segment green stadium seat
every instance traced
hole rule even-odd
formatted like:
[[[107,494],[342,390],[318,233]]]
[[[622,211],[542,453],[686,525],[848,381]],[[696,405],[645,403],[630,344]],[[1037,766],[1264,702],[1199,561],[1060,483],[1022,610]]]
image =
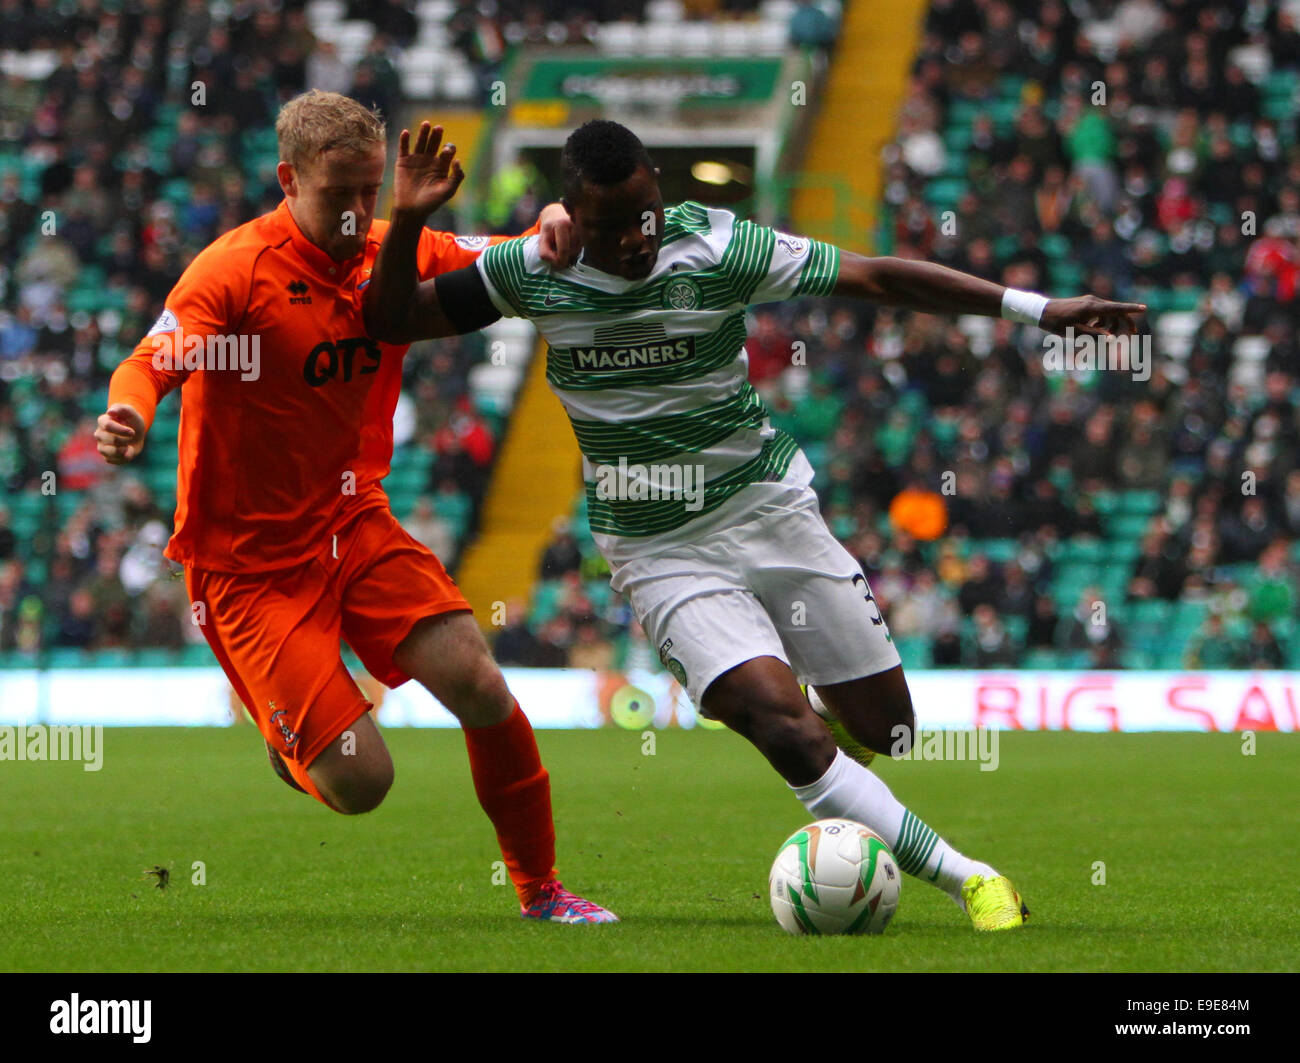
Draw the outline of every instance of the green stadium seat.
[[[1000,260],[1009,259],[1017,253],[1020,247],[1020,238],[1014,235],[1005,235],[996,238],[993,243],[993,251],[996,258]]]
[[[422,492],[399,489],[394,489],[389,485],[385,490],[389,497],[391,510],[400,521],[411,515]]]
[[[1035,648],[1025,651],[1021,660],[1021,668],[1028,670],[1051,670],[1058,667],[1058,654],[1054,650],[1042,648]]]
[[[1144,514],[1148,515],[1156,512],[1161,508],[1162,498],[1160,492],[1152,490],[1128,490],[1121,493],[1119,497],[1119,512],[1126,514]]]
[[[905,669],[924,669],[932,666],[929,640],[923,637],[901,638],[896,637],[894,641]]]
[[[44,655],[44,665],[50,668],[84,668],[90,664],[90,653],[79,648],[71,647],[56,647],[48,648]]]
[[[1071,260],[1051,260],[1049,264],[1049,272],[1052,285],[1056,288],[1069,293],[1083,288],[1085,280],[1085,269],[1076,262]]]
[[[1055,560],[1059,563],[1078,562],[1101,563],[1110,555],[1113,545],[1091,537],[1067,539],[1060,544]]]
[[[1187,666],[1184,662],[1187,655],[1187,638],[1166,638],[1156,657],[1156,662],[1151,666],[1163,672],[1172,672]]]
[[[1119,504],[1118,493],[1111,491],[1103,490],[1093,492],[1090,497],[1093,504],[1098,513],[1104,516],[1115,512]]]
[[[1127,566],[1132,566],[1141,554],[1142,546],[1138,539],[1109,541],[1106,545],[1106,549],[1109,560]],[[1129,568],[1125,568],[1126,574]]]
[[[1004,624],[1011,639],[1018,645],[1023,645],[1027,636],[1028,622],[1024,616],[1016,615],[1008,615],[1003,617]]]
[[[947,120],[948,124],[958,126],[969,127],[976,117],[987,108],[983,102],[963,99],[953,99],[948,106]]]
[[[1145,670],[1154,668],[1156,656],[1146,651],[1137,649],[1120,650],[1120,664],[1122,668],[1134,670]]]
[[[997,88],[999,96],[1004,100],[1013,100],[1020,101],[1024,87],[1028,79],[1017,75],[1004,74],[998,80]]]
[[[562,584],[557,580],[539,580],[533,588],[532,603],[530,611],[530,619],[536,627],[546,623],[559,613],[559,599],[562,592]]]
[[[1111,516],[1104,522],[1110,537],[1119,540],[1131,540],[1140,541],[1145,534],[1151,519],[1149,515],[1130,513],[1118,513]]]
[[[7,496],[5,502],[15,519],[21,516],[41,517],[47,512],[49,504],[49,497],[36,492],[25,492]]]
[[[399,468],[394,467],[384,480],[383,485],[386,491],[394,490],[419,492],[426,488],[428,483],[428,474],[423,470],[411,467]]]
[[[950,153],[964,153],[969,148],[973,138],[973,134],[969,126],[958,126],[950,125],[944,130],[943,137],[946,146]]]
[[[927,201],[934,206],[941,209],[949,209],[954,208],[969,189],[969,182],[964,178],[951,177],[936,179],[928,182],[925,188],[924,194]]]
[[[1164,309],[1165,311],[1186,312],[1196,311],[1203,301],[1206,293],[1199,289],[1175,289],[1170,292]]]
[[[1069,240],[1059,233],[1045,233],[1040,236],[1039,243],[1041,249],[1051,260],[1061,260],[1070,258],[1074,253]]]
[[[1135,599],[1127,605],[1127,611],[1133,622],[1139,624],[1150,625],[1161,630],[1168,621],[1173,609],[1172,603],[1162,600]]]
[[[208,667],[218,664],[211,650],[206,643],[187,644],[181,651],[180,659],[183,666],[190,667]]]
[[[588,580],[583,583],[583,590],[598,612],[602,612],[609,607],[614,595],[612,588],[607,580]]]
[[[163,668],[180,666],[182,659],[182,654],[180,650],[152,647],[139,649],[135,651],[132,662],[135,666],[145,668]]]
[[[1104,567],[1100,573],[1097,581],[1103,600],[1115,606],[1121,605],[1125,598],[1130,578],[1130,573],[1127,567],[1119,567],[1111,565]]]
[[[103,290],[98,287],[88,287],[84,288],[75,288],[69,291],[66,298],[67,308],[74,313],[97,313],[104,307]]]
[[[1174,604],[1174,610],[1165,628],[1166,637],[1184,645],[1202,628],[1209,611],[1209,603],[1198,601],[1181,601]]]
[[[971,543],[971,553],[983,553],[994,563],[1002,564],[1015,559],[1018,552],[1018,541],[1010,538],[1000,538],[975,541]]]

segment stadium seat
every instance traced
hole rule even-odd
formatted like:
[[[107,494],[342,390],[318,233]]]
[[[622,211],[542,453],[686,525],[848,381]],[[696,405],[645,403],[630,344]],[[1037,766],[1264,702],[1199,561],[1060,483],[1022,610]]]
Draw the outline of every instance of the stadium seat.
[[[135,651],[132,662],[135,666],[151,668],[163,668],[180,666],[182,659],[182,654],[180,650],[160,648],[143,648]]]
[[[643,43],[641,27],[629,22],[600,23],[596,31],[596,45],[602,51],[613,56],[625,56],[637,54]]]
[[[1170,311],[1160,315],[1156,322],[1155,331],[1157,337],[1159,353],[1165,356],[1183,360],[1190,353],[1195,333],[1200,325],[1202,318],[1200,313],[1193,311]]]
[[[1017,540],[1008,538],[1001,538],[976,541],[971,543],[972,553],[985,553],[991,562],[1001,564],[1014,560],[1019,548]]]
[[[1148,515],[1137,513],[1117,513],[1108,517],[1105,522],[1109,536],[1116,539],[1131,539],[1140,540],[1145,534],[1151,519]]]
[[[529,614],[530,623],[536,628],[546,623],[557,615],[559,608],[559,599],[564,586],[557,580],[540,580],[534,585],[531,608]]]
[[[1056,560],[1060,562],[1082,562],[1097,563],[1106,559],[1111,553],[1114,544],[1090,537],[1069,539],[1061,543]]]
[[[1266,361],[1271,348],[1269,340],[1265,336],[1245,335],[1237,339],[1233,346],[1233,357],[1236,362],[1254,365]]]
[[[53,669],[84,668],[91,664],[91,653],[80,648],[55,646],[48,649],[45,653],[43,662],[46,667]]]
[[[680,54],[685,56],[704,57],[712,55],[718,48],[719,28],[711,22],[686,22],[680,27],[679,42]]]
[[[658,22],[675,23],[682,21],[684,13],[683,4],[678,0],[648,0],[645,6],[645,17],[647,22],[654,23]]]
[[[181,664],[188,667],[210,667],[218,664],[209,646],[205,643],[186,645],[181,652]]]
[[[1022,658],[1022,663],[1021,667],[1025,670],[1050,670],[1058,667],[1058,656],[1055,650],[1042,648],[1027,649]]]
[[[1128,490],[1121,493],[1119,497],[1119,513],[1127,515],[1135,514],[1148,515],[1158,512],[1161,507],[1162,497],[1160,492],[1152,490]]]
[[[944,209],[955,208],[970,187],[967,179],[963,177],[947,177],[933,180],[927,183],[924,194],[927,201],[937,208]]]
[[[896,637],[894,641],[903,666],[905,670],[922,669],[931,667],[930,641],[924,637],[914,637],[906,638]]]

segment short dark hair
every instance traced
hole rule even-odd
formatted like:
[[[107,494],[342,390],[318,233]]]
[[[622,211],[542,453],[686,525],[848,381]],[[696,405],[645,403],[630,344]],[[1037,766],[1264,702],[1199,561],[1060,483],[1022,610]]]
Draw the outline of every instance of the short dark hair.
[[[623,125],[610,120],[592,120],[583,124],[568,137],[561,156],[564,195],[571,200],[580,194],[584,182],[600,185],[618,184],[627,179],[642,165],[653,172],[653,162],[639,138]]]

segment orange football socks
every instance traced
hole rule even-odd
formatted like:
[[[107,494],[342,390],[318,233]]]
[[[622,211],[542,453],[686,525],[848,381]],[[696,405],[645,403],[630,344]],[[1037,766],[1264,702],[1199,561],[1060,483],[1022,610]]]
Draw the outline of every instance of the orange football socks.
[[[510,878],[523,906],[530,904],[540,887],[554,875],[555,841],[548,773],[542,764],[531,725],[516,701],[512,714],[506,720],[491,726],[464,730],[474,784],[478,800],[494,826]]]

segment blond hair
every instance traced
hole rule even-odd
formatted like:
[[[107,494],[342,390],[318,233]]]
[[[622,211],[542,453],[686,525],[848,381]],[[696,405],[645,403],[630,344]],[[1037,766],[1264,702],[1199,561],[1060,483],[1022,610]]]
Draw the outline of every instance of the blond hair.
[[[367,155],[377,146],[386,146],[386,126],[381,116],[352,99],[341,94],[312,89],[295,97],[282,106],[276,122],[279,157],[300,171],[312,165],[324,153],[337,150],[357,155]]]

